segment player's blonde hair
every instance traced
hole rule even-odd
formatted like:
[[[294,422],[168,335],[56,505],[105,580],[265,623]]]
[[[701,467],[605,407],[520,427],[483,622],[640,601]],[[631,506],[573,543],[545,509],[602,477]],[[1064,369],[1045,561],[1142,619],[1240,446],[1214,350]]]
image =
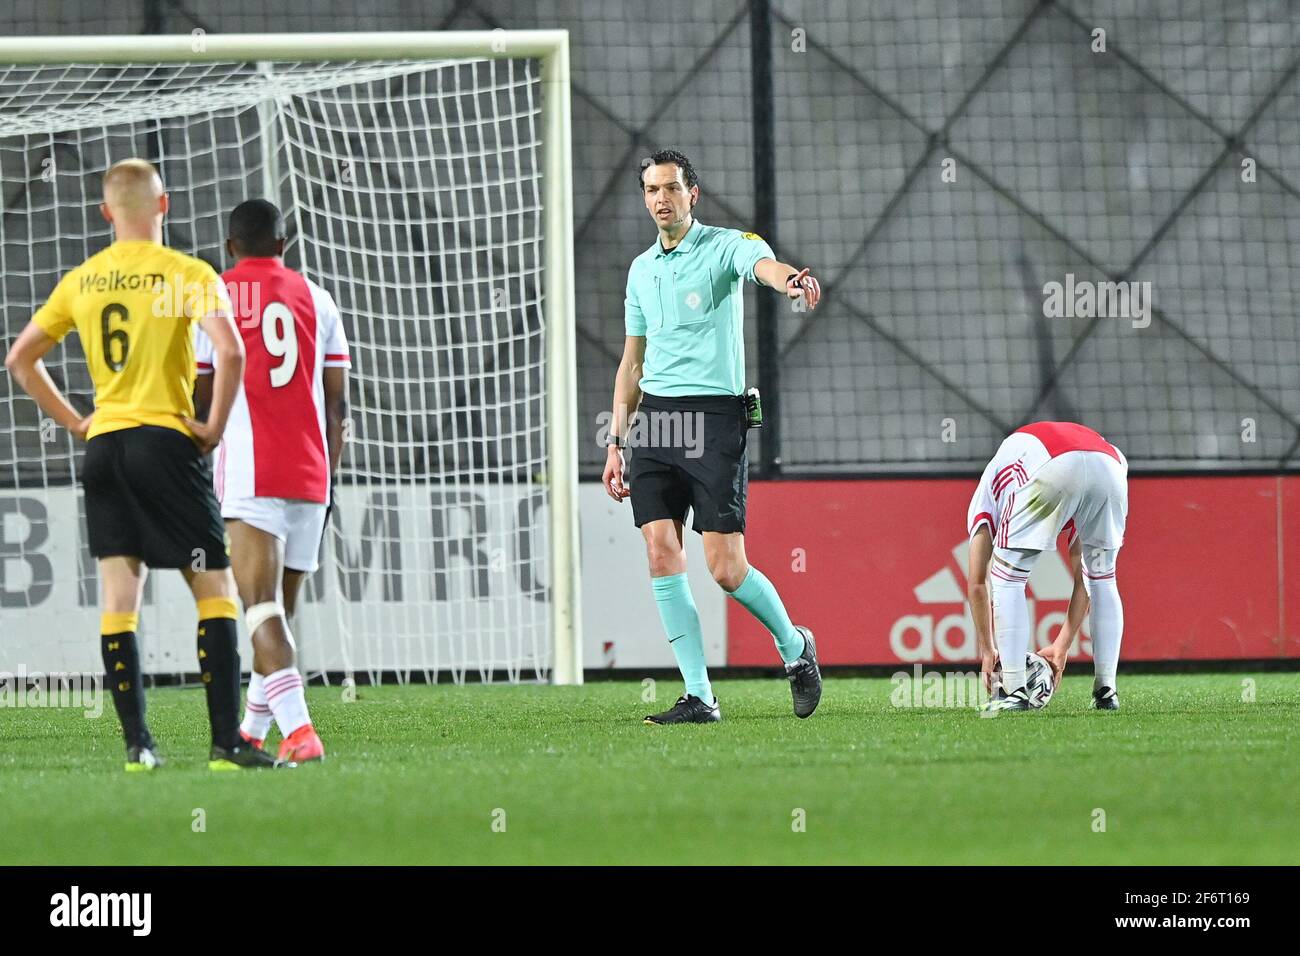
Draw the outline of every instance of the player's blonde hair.
[[[164,193],[161,177],[157,169],[148,161],[138,158],[128,158],[113,164],[103,176],[103,200],[116,214],[131,217],[142,215],[152,216],[158,212],[157,201]]]

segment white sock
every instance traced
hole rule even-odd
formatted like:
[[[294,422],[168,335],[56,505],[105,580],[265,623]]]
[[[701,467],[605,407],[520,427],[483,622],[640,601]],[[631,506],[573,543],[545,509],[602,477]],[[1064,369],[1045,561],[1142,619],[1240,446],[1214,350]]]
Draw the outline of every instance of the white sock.
[[[1123,631],[1123,609],[1116,581],[1116,565],[1117,549],[1109,550],[1084,547],[1084,584],[1090,599],[1089,623],[1094,663],[1094,689],[1105,687],[1116,689],[1117,670]]]
[[[302,678],[294,667],[288,667],[275,672],[265,677],[265,685],[268,704],[283,737],[287,739],[292,733],[303,726],[310,724],[303,686]]]
[[[1004,691],[1009,695],[1026,685],[1026,664],[1031,638],[1031,626],[1025,592],[1027,579],[1039,552],[1023,551],[997,548],[989,569],[989,583],[993,610],[994,634],[1002,669]]]
[[[247,693],[245,713],[241,725],[241,730],[254,740],[263,740],[269,731],[272,721],[272,713],[267,703],[263,676],[253,671],[251,675]]]

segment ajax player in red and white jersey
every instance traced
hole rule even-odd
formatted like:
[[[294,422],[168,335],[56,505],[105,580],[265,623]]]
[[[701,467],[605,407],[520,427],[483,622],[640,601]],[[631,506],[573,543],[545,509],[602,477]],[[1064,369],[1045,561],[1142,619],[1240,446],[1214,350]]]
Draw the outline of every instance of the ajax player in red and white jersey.
[[[987,685],[1001,658],[1004,694],[991,703],[997,709],[1028,710],[1025,685],[1031,630],[1025,592],[1026,582],[1041,552],[1055,547],[1059,534],[1067,532],[1075,582],[1066,622],[1054,644],[1043,652],[1059,679],[1068,650],[1089,613],[1095,670],[1094,707],[1117,710],[1116,677],[1123,623],[1122,606],[1116,584],[1116,558],[1123,543],[1127,513],[1127,461],[1121,452],[1089,427],[1069,422],[1039,422],[1022,427],[1005,439],[984,471],[968,509],[967,526],[970,537],[969,599]]]
[[[232,212],[227,250],[238,262],[223,275],[248,357],[244,375],[214,466],[214,484],[230,538],[232,564],[254,650],[254,662],[241,734],[260,748],[274,718],[282,735],[280,759],[299,761],[323,758],[323,748],[309,718],[289,625],[303,578],[315,571],[331,492],[331,481],[341,455],[349,343],[336,305],[328,293],[281,262],[285,228],[278,208],[258,198],[242,203]],[[198,404],[205,408],[212,370],[211,345],[202,334],[195,341],[199,375]]]

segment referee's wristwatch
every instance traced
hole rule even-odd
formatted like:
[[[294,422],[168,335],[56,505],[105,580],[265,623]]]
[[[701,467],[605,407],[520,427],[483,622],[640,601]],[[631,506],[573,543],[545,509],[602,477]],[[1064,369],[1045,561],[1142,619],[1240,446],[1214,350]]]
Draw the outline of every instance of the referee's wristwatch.
[[[611,433],[606,436],[604,443],[606,447],[615,447],[622,449],[627,447],[626,441],[623,437]]]

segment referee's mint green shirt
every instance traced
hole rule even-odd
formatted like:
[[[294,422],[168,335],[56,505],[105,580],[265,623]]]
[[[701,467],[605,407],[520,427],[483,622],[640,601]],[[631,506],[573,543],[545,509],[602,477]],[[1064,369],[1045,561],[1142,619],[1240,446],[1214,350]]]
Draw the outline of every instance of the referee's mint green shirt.
[[[625,334],[647,338],[641,388],[644,393],[668,397],[692,395],[739,395],[744,391],[743,280],[756,281],[753,268],[763,258],[775,258],[768,244],[756,234],[707,225],[695,220],[680,243],[671,252],[664,252],[659,241],[635,259],[629,270],[625,303]]]

